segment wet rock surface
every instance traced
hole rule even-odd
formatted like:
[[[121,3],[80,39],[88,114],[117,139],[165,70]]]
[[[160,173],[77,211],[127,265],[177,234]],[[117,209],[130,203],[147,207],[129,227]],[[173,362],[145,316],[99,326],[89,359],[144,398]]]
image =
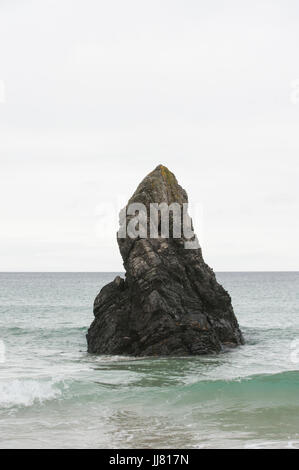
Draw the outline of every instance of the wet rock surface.
[[[200,248],[186,249],[186,237],[174,238],[170,229],[170,238],[150,238],[117,238],[126,273],[125,280],[118,276],[110,283],[103,287],[94,302],[94,312],[95,318],[87,333],[88,353],[144,356],[161,355],[179,356],[207,354],[221,352],[224,347],[236,346],[244,342],[232,306],[230,296],[218,282],[212,269],[204,262]],[[148,210],[150,203],[184,204],[188,202],[187,194],[177,182],[176,177],[165,167],[160,165],[142,181],[128,203],[143,203]],[[121,224],[127,224],[133,217],[127,215]]]

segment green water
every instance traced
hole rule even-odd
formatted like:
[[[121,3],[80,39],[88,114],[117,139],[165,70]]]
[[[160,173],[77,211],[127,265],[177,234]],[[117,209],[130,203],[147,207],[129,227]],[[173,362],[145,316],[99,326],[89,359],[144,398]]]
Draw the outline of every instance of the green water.
[[[0,364],[0,447],[77,448],[202,448],[299,447],[299,273],[218,273],[217,278],[231,294],[235,311],[246,340],[246,345],[217,356],[185,358],[148,358],[100,357],[87,354],[85,335],[92,318],[92,302],[101,287],[116,275],[109,273],[75,273],[9,274],[1,273],[0,278],[0,338],[5,347]]]

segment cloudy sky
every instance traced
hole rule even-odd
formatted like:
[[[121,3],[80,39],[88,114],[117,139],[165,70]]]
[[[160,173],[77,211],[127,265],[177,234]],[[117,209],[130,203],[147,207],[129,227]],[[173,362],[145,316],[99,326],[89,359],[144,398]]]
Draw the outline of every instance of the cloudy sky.
[[[188,192],[195,225],[206,261],[216,270],[299,270],[299,206],[299,128],[299,5],[297,0],[150,0],[21,0],[0,0],[0,271],[115,271],[123,269],[115,238],[118,209],[123,206],[142,178],[160,163],[167,165]]]

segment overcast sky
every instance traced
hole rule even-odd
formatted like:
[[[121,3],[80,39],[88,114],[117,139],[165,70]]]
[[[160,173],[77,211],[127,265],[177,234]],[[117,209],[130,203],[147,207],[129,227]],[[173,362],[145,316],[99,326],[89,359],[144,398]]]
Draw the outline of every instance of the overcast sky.
[[[123,268],[115,236],[118,209],[123,206],[143,177],[160,163],[167,165],[188,193],[195,225],[206,262],[216,270],[299,270],[299,185],[299,91],[299,84],[299,4],[297,0],[179,0],[108,0],[0,0],[0,271],[117,271]],[[106,214],[109,208],[112,215],[109,219]]]

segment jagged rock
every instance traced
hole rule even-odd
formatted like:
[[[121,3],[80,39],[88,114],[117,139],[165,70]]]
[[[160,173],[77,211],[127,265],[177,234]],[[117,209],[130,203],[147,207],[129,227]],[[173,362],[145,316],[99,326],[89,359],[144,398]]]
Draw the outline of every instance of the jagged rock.
[[[196,355],[219,352],[226,346],[235,346],[243,343],[242,335],[232,308],[230,296],[216,280],[213,270],[204,262],[200,247],[193,249],[185,249],[186,237],[175,238],[170,230],[170,238],[129,238],[117,238],[126,273],[125,279],[117,276],[114,281],[103,287],[94,302],[94,312],[95,318],[87,333],[88,353],[143,356],[150,355],[168,355],[177,356]],[[179,203],[181,207],[188,202],[187,194],[179,185],[175,177],[166,167],[160,165],[142,181],[128,203],[143,203],[148,210],[150,203]],[[121,221],[121,228],[132,219],[133,215],[128,215]],[[171,229],[173,228],[173,216],[170,220]],[[149,233],[149,219],[147,219],[147,227]]]

